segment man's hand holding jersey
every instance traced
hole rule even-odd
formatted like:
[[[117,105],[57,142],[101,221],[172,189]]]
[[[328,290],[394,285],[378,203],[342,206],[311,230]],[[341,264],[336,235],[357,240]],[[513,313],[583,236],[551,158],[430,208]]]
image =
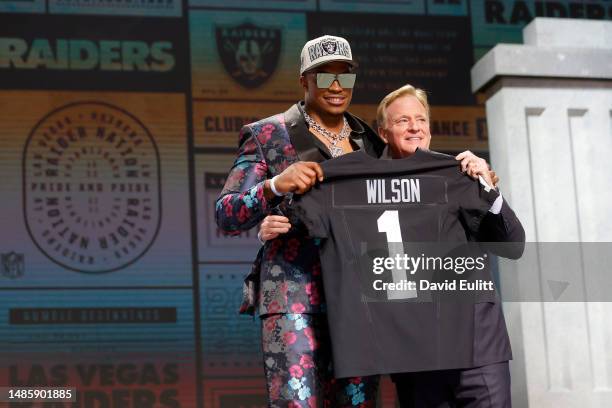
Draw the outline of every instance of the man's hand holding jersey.
[[[278,196],[284,195],[295,192],[295,193],[302,194],[306,192],[319,181],[323,181],[323,172],[319,164],[315,162],[309,162],[299,161],[288,166],[283,172],[271,179],[267,180],[264,187],[264,193],[268,199]]]
[[[470,151],[468,150],[459,154],[455,158],[460,161],[461,170],[472,178],[477,180],[479,176],[482,176],[489,186],[498,186],[499,178],[494,171],[490,170],[490,167],[484,159],[480,158]]]
[[[264,193],[268,199],[294,192],[302,195],[315,185],[317,181],[321,182],[323,179],[323,172],[319,164],[315,162],[306,162],[300,161],[289,166],[282,172],[273,178],[266,181],[264,189]],[[258,237],[262,242],[277,238],[281,234],[287,233],[290,229],[291,225],[288,218],[281,215],[269,215],[261,222]]]

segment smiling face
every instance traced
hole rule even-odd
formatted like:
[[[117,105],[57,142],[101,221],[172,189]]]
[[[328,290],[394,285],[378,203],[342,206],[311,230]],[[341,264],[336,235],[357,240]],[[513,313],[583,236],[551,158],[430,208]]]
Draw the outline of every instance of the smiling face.
[[[318,67],[306,73],[300,77],[300,82],[305,92],[305,101],[307,106],[321,115],[337,116],[342,114],[348,109],[352,96],[352,88],[342,88],[337,80],[332,83],[329,88],[317,88],[316,73],[323,72],[335,74],[346,73],[350,72],[350,68],[348,63],[335,61]]]
[[[429,119],[427,110],[415,96],[407,95],[398,98],[388,105],[386,109],[386,120],[383,127],[379,127],[380,136],[388,143],[390,153],[393,158],[400,158],[407,157],[413,154],[417,148],[428,149],[430,144],[431,138],[429,123]]]

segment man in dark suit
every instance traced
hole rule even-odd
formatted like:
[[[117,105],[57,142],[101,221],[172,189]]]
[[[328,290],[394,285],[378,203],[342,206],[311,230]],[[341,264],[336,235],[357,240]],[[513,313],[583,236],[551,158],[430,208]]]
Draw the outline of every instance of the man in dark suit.
[[[466,312],[474,316],[473,344],[469,350],[459,347],[452,353],[459,353],[472,363],[464,367],[397,374],[392,375],[402,407],[433,408],[467,407],[472,408],[507,408],[511,407],[510,392],[510,377],[508,361],[512,358],[509,339],[499,299],[469,304]],[[418,149],[428,149],[431,139],[429,124],[429,109],[426,92],[407,85],[387,95],[381,102],[377,111],[378,133],[388,144],[382,158],[398,159],[409,157]],[[501,256],[515,259],[521,256],[524,248],[525,232],[520,222],[506,201],[500,195],[490,208],[475,239],[486,243],[491,251]],[[492,179],[483,171],[483,183],[492,185]],[[470,166],[473,171],[483,164],[478,162]],[[500,245],[492,243],[497,241],[513,243]],[[420,350],[409,350],[416,353]]]

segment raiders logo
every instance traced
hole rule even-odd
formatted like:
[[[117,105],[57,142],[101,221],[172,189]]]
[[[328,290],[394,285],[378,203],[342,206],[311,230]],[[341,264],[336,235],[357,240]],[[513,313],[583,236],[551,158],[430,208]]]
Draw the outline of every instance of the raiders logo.
[[[237,26],[224,26],[216,28],[216,39],[218,52],[225,69],[233,79],[246,88],[252,89],[260,86],[268,80],[276,69],[279,59],[281,47],[281,29],[259,27],[251,23],[244,23]]]
[[[150,132],[135,116],[120,108],[101,102],[77,102],[59,108],[46,115],[33,129],[25,144],[23,168],[24,211],[27,229],[36,246],[53,262],[67,269],[84,273],[104,273],[123,269],[144,255],[155,241],[161,222],[160,162],[158,149]]]
[[[332,54],[332,55],[336,53],[337,45],[338,44],[334,41],[324,41],[326,42],[322,42],[321,45],[324,51],[328,54]]]

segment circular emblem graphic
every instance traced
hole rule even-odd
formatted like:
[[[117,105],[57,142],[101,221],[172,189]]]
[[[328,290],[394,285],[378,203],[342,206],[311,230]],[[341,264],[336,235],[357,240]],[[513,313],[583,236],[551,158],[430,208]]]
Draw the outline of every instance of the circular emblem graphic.
[[[41,251],[54,262],[66,268],[82,273],[106,273],[124,268],[142,256],[156,239],[161,219],[161,201],[159,153],[150,132],[136,117],[117,107],[102,102],[79,102],[64,106],[51,112],[36,125],[29,136],[24,150],[23,167],[24,215],[30,236]]]

